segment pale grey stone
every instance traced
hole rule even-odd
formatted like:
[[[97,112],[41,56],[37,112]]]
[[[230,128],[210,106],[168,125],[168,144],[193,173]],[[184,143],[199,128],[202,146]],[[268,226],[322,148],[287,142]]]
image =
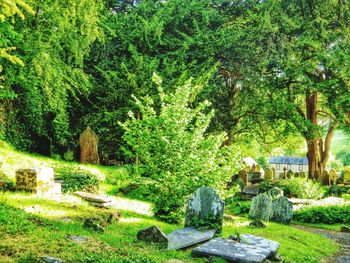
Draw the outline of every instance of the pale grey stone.
[[[162,232],[163,231],[156,226],[154,224],[153,226],[140,230],[137,234],[137,239],[140,240],[147,242],[154,243],[158,243],[167,245],[168,243],[168,239],[166,235]]]
[[[272,201],[277,199],[282,196],[283,196],[283,190],[277,187],[274,187],[270,189],[267,193],[269,197],[270,197]]]
[[[185,223],[185,227],[195,226],[196,227],[206,227],[210,228],[214,226],[218,232],[221,232],[223,221],[224,206],[224,202],[220,198],[214,189],[209,187],[201,187],[192,195],[187,203]],[[197,223],[200,222],[200,225]]]
[[[63,263],[64,261],[60,259],[48,256],[44,256],[40,257],[43,262],[48,263]]]
[[[249,217],[255,220],[263,220],[267,221],[271,218],[272,212],[272,202],[270,197],[265,193],[258,195],[252,199],[252,202],[249,213]]]
[[[67,237],[67,238],[73,241],[78,243],[82,243],[86,241],[87,239],[87,237],[80,236],[70,235],[68,236]]]
[[[246,186],[243,188],[242,193],[248,195],[255,196],[259,194],[260,185],[258,184],[253,184],[255,185]]]
[[[259,237],[251,235],[242,235],[243,240],[240,243],[229,239],[217,238],[209,241],[203,244],[192,250],[193,255],[206,256],[215,256],[220,257],[229,261],[238,262],[255,263],[262,262],[268,258],[273,257],[276,253],[280,243],[273,241],[269,240]]]
[[[293,213],[293,207],[292,202],[289,201],[287,197],[282,196],[272,202],[272,212],[271,221],[277,222],[279,223],[288,224],[291,222]]]
[[[214,236],[216,231],[214,230],[209,230],[201,231],[197,229],[194,227],[186,227],[188,228],[179,229],[167,235],[168,241],[169,239],[168,248],[170,250],[179,249],[187,247],[209,240]]]

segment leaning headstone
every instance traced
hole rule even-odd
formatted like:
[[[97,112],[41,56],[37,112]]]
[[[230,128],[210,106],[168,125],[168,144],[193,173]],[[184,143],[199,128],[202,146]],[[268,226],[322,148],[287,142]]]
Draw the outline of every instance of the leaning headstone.
[[[264,179],[268,181],[270,181],[274,179],[273,177],[273,173],[271,169],[269,168],[268,167],[265,171],[264,175]]]
[[[271,221],[277,222],[279,223],[288,224],[290,223],[292,219],[293,209],[292,203],[289,201],[287,197],[283,196],[282,196],[272,202],[272,212]]]
[[[214,230],[205,230],[201,231],[194,227],[187,227],[185,228],[176,230],[168,235],[167,238],[169,242],[168,245],[168,249],[171,250],[181,249],[187,247],[212,239],[214,236],[216,231]]]
[[[323,170],[322,175],[322,184],[323,186],[330,185],[330,175],[327,170]]]
[[[277,187],[274,187],[270,189],[267,193],[268,195],[271,199],[273,201],[277,199],[282,196],[283,196],[283,190]]]
[[[259,237],[246,234],[248,235],[242,235],[242,240],[240,243],[230,239],[217,238],[209,241],[198,247],[192,250],[192,254],[200,256],[214,256],[223,258],[230,262],[244,262],[255,263],[262,262],[267,259],[273,257],[276,253],[279,247],[279,243],[274,241],[269,240]]]
[[[221,233],[223,221],[224,203],[214,189],[209,187],[200,187],[190,198],[187,203],[186,212],[185,227],[189,227],[191,226],[203,228],[212,228],[214,227],[217,232]]]
[[[168,244],[168,240],[167,236],[156,226],[154,225],[145,229],[140,230],[137,234],[137,239],[140,240],[150,243],[155,243],[164,244],[166,247]]]
[[[252,199],[252,203],[250,208],[249,215],[250,218],[256,220],[263,220],[268,221],[270,218],[272,214],[272,202],[270,197],[265,193],[258,195]]]
[[[87,127],[84,132],[83,131],[80,135],[79,141],[80,145],[80,163],[95,164],[99,164],[98,145],[99,141],[98,136],[89,128],[91,127]]]
[[[346,226],[342,226],[340,229],[340,232],[349,233],[350,233],[350,228]]]

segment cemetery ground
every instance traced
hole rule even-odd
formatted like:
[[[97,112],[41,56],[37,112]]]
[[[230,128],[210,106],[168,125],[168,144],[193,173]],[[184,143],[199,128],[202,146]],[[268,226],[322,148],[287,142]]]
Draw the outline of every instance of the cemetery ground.
[[[207,262],[207,259],[193,257],[190,249],[177,251],[165,249],[155,244],[149,244],[136,240],[136,235],[139,230],[155,224],[167,234],[174,230],[182,227],[183,223],[176,225],[167,224],[156,220],[152,215],[150,203],[140,200],[130,200],[130,196],[142,197],[133,191],[129,197],[119,194],[113,197],[116,205],[115,209],[109,210],[95,208],[74,195],[65,194],[60,197],[39,197],[35,195],[21,192],[3,191],[0,195],[0,262],[39,262],[40,256],[49,256],[62,259],[66,262],[165,262],[169,260],[182,260],[179,262]],[[243,215],[237,216],[231,205],[227,205],[225,213],[222,237],[226,237],[237,234],[254,234],[280,243],[279,254],[285,262],[321,262],[339,251],[339,245],[330,239],[322,236],[297,229],[291,226],[273,223],[267,223],[267,228],[254,228],[249,226],[249,220]],[[54,167],[58,172],[67,171],[73,172],[82,170],[88,173],[96,173],[105,179],[101,190],[107,192],[111,195],[119,192],[119,188],[124,188],[131,182],[125,167],[109,167],[85,166],[18,152],[3,144],[0,148],[0,159],[3,174],[14,174],[16,169],[41,165]],[[107,224],[103,233],[91,231],[83,227],[84,219],[92,217],[98,217],[102,219],[116,210],[120,213],[120,218]],[[340,225],[320,225],[313,226],[339,230]],[[67,236],[76,236],[85,237],[84,240],[73,241]],[[227,262],[216,258],[213,262]]]

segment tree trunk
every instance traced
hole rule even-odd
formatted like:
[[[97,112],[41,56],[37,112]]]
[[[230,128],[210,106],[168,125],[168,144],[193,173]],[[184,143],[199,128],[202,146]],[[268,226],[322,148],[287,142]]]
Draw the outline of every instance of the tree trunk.
[[[320,157],[319,164],[319,168],[321,175],[326,166],[329,159],[330,150],[331,146],[331,141],[333,137],[335,129],[335,125],[331,123],[328,129],[328,131],[324,141],[321,138],[319,141],[319,153]]]
[[[318,163],[319,165],[318,150],[318,133],[316,128],[317,124],[317,120],[318,98],[318,93],[312,93],[311,94],[309,90],[306,95],[306,101],[305,99],[306,107],[306,114],[307,120],[309,120],[314,127],[309,130],[306,135],[307,147],[307,153],[309,173],[309,178],[314,178],[319,176],[319,168]]]

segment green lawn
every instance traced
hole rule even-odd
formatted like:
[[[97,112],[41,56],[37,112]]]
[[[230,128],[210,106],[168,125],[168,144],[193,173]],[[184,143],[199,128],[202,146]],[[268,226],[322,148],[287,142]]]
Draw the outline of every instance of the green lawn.
[[[147,244],[136,240],[136,234],[140,229],[156,224],[167,234],[183,225],[172,225],[157,221],[150,212],[152,204],[136,200],[131,200],[119,195],[116,199],[118,210],[121,214],[120,220],[107,226],[105,233],[95,233],[82,228],[85,217],[103,217],[107,212],[90,206],[76,197],[69,195],[63,195],[61,199],[38,197],[30,194],[11,192],[0,192],[0,234],[1,238],[0,247],[0,262],[37,262],[39,256],[47,255],[63,259],[67,262],[146,262],[164,262],[171,259],[182,260],[187,263],[196,262],[207,262],[202,258],[192,258],[190,249],[179,251],[169,251],[154,245]],[[286,262],[319,262],[323,259],[337,252],[338,246],[332,241],[321,236],[309,233],[287,226],[267,222],[267,229],[255,229],[248,226],[248,221],[245,217],[229,216],[237,208],[228,206],[227,213],[223,229],[223,237],[228,237],[237,231],[241,234],[248,233],[257,235],[280,242],[279,253]],[[28,154],[16,151],[0,141],[0,160],[3,164],[0,171],[13,181],[15,170],[22,168],[29,168],[35,166],[49,166],[54,167],[55,171],[62,169],[74,171],[76,167],[95,173],[105,179],[101,190],[114,194],[122,187],[132,181],[126,167],[110,167],[88,166],[51,159],[40,156]],[[66,235],[77,235],[89,237],[88,241],[78,244],[67,239]],[[215,262],[224,262],[218,258]],[[68,217],[71,221],[67,222]]]

